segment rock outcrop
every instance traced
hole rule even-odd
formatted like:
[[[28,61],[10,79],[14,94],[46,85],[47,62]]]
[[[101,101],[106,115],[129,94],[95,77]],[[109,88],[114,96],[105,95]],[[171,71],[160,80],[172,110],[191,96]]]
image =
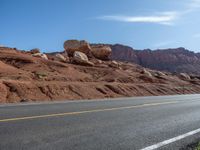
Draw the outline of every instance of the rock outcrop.
[[[69,56],[73,56],[73,55],[75,51],[79,51],[87,55],[90,53],[91,49],[91,48],[88,42],[83,40],[82,41],[74,40],[68,40],[64,42],[64,48],[67,52]]]

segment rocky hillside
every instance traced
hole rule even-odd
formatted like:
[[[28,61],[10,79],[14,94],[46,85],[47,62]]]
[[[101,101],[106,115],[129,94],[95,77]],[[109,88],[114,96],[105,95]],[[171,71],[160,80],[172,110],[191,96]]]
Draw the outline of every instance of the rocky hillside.
[[[27,101],[42,101],[65,100],[88,99],[121,97],[134,96],[161,95],[166,95],[190,93],[200,93],[200,76],[190,76],[186,74],[174,74],[147,69],[135,64],[117,61],[109,60],[107,58],[111,51],[110,47],[98,46],[92,47],[86,42],[70,41],[65,44],[65,52],[60,53],[42,54],[40,53],[39,49],[34,49],[30,51],[24,51],[11,48],[3,47],[0,48],[0,103],[26,102]],[[82,52],[76,50],[78,46]],[[72,52],[69,58],[68,52]],[[85,52],[85,48],[90,49]]]
[[[117,44],[118,45],[111,45],[112,51],[112,59],[115,59],[121,61],[126,61],[136,63],[144,67],[145,67],[162,71],[166,71],[173,72],[182,73],[182,72],[190,74],[199,74],[200,76],[200,53],[195,53],[183,48],[171,49],[158,50],[154,50],[154,51],[149,49],[145,50],[134,50],[134,49],[130,47]]]

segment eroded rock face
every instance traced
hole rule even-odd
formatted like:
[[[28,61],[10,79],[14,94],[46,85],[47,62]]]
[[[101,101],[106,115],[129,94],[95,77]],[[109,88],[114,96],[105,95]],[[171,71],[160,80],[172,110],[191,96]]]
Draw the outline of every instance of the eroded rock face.
[[[73,55],[75,51],[79,51],[87,55],[90,53],[91,49],[91,48],[88,42],[83,40],[82,41],[74,40],[68,40],[64,42],[64,48],[67,52],[69,56],[73,56]]]
[[[110,55],[111,55],[112,51],[112,50],[109,46],[101,45],[94,45],[96,46],[92,46],[92,50],[91,51],[94,57],[95,57],[102,60],[108,60]]]
[[[81,52],[77,51],[75,51],[73,55],[73,61],[78,64],[83,65],[94,66],[94,64],[88,60],[88,59],[87,55]]]

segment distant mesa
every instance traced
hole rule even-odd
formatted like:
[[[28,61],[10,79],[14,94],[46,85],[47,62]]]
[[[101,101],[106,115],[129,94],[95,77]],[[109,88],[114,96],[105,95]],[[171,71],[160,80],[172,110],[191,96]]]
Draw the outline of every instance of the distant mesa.
[[[166,71],[174,73],[181,73],[196,74],[200,74],[200,53],[195,53],[184,48],[183,47],[171,49],[164,49],[152,50],[148,49],[144,50],[138,50],[131,48],[131,47],[118,44],[114,45],[110,45],[112,50],[112,54],[111,59],[114,59],[120,61],[130,62],[135,63],[144,67],[148,68],[162,71]]]

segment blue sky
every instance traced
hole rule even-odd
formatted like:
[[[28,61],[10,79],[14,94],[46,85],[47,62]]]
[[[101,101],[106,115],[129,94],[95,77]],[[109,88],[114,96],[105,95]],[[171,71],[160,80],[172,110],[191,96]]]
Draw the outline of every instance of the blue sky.
[[[15,47],[28,50],[37,47],[45,51],[52,51],[63,50],[63,42],[68,39],[85,39],[92,43],[109,43],[113,44],[118,43],[131,46],[136,49],[140,49],[151,48],[151,49],[164,48],[185,47],[196,52],[200,52],[200,0],[118,0],[0,0],[0,45]]]

